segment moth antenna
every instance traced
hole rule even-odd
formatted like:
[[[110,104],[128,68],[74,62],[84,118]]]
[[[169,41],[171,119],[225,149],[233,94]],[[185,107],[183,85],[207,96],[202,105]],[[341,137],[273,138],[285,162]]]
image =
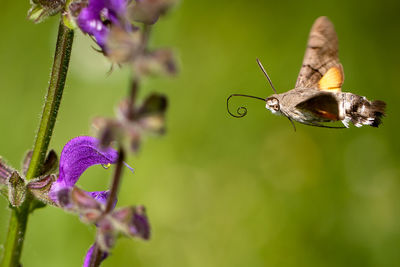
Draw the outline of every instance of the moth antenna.
[[[276,95],[277,93],[277,92],[271,80],[263,66],[259,59],[257,58],[256,60],[259,66],[266,77],[270,85],[275,93]]]
[[[234,96],[239,96],[252,98],[260,100],[264,102],[266,101],[264,98],[253,96],[241,94],[231,94],[227,99],[227,110],[230,115],[236,118],[240,118],[245,116],[247,113],[247,108],[243,106],[238,107],[236,111],[238,115],[233,114],[229,109],[229,100]]]
[[[291,123],[293,127],[295,132],[296,132],[296,127],[293,121],[290,117],[287,117],[288,119]]]

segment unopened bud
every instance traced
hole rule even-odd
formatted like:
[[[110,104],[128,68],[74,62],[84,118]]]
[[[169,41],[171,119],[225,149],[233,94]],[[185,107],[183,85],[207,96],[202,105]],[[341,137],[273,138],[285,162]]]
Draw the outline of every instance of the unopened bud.
[[[169,75],[169,76],[177,74],[177,65],[172,51],[167,49],[161,49],[139,56],[134,62],[134,66],[135,72],[142,76],[155,75]]]
[[[134,236],[142,238],[146,240],[150,238],[150,227],[147,216],[145,210],[144,206],[138,206],[136,207],[128,207],[117,210],[112,213],[112,218],[115,220],[116,226],[120,231],[129,236]]]
[[[93,198],[86,192],[76,187],[71,190],[70,197],[71,195],[71,208],[81,215],[82,220],[87,223],[95,223],[101,217],[103,210],[102,205],[98,201]]]
[[[107,39],[106,48],[106,54],[109,59],[113,62],[120,64],[132,61],[136,57],[140,51],[141,48],[142,32],[135,28],[129,32],[117,26],[113,26],[115,27],[111,27],[110,32]]]
[[[135,0],[128,11],[130,18],[135,21],[140,22],[147,24],[154,24],[158,20],[159,16],[165,14],[170,7],[178,1],[175,0]]]
[[[114,227],[110,220],[107,217],[103,217],[97,224],[98,229],[97,236],[97,241],[102,251],[108,252],[113,246],[114,246],[117,234],[117,230]]]

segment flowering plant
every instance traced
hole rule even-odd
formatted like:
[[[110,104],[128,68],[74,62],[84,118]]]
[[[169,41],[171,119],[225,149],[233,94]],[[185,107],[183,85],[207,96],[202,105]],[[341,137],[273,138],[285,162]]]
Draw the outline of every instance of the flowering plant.
[[[44,21],[47,17],[60,14],[59,30],[50,82],[34,147],[26,155],[21,171],[17,171],[0,158],[0,193],[9,200],[11,211],[11,220],[1,266],[19,266],[28,216],[34,209],[50,205],[75,214],[84,222],[95,225],[97,232],[94,243],[87,252],[82,266],[99,266],[103,260],[109,256],[111,250],[119,236],[137,237],[146,240],[150,239],[150,226],[144,206],[117,207],[117,196],[124,170],[130,170],[129,176],[133,176],[133,169],[125,161],[125,156],[129,151],[136,152],[145,134],[163,134],[165,130],[165,121],[167,106],[167,97],[161,94],[151,93],[139,104],[136,98],[142,79],[147,76],[161,74],[171,75],[176,73],[176,65],[172,51],[167,49],[150,49],[148,45],[151,29],[158,19],[168,11],[175,1],[166,0],[31,0],[31,7],[27,16],[36,23]],[[63,148],[59,159],[54,149],[47,152],[61,100],[66,79],[74,34],[76,28],[91,37],[99,47],[98,51],[109,59],[112,64],[124,65],[132,69],[132,81],[128,96],[120,102],[117,118],[109,118],[95,117],[93,124],[97,137],[79,136],[71,139]],[[82,174],[92,165],[102,165],[106,168],[115,165],[110,188],[102,191],[86,191],[76,185]]]

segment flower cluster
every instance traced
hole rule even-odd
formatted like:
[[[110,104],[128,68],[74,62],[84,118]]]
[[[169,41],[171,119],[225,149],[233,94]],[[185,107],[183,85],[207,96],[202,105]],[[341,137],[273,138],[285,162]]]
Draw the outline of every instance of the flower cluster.
[[[138,150],[143,135],[148,134],[163,134],[165,131],[165,114],[167,107],[167,99],[165,96],[158,94],[152,94],[144,100],[142,104],[137,107],[130,108],[130,104],[128,100],[123,100],[119,106],[118,115],[117,119],[98,117],[93,120],[93,127],[98,130],[102,147],[108,147],[114,139],[124,143],[125,137],[127,137],[128,146],[135,152]]]
[[[109,251],[113,246],[118,234],[145,239],[150,239],[150,226],[143,206],[124,207],[114,210],[116,203],[113,203],[113,207],[110,212],[105,211],[105,205],[110,191],[85,191],[75,185],[84,171],[91,166],[100,164],[105,165],[117,163],[118,155],[117,151],[111,148],[100,149],[98,139],[87,136],[81,136],[73,139],[65,145],[61,154],[58,173],[49,173],[57,163],[56,153],[50,152],[47,158],[45,166],[49,166],[44,171],[44,175],[28,182],[25,178],[12,168],[7,165],[4,161],[0,160],[0,185],[2,194],[7,197],[14,206],[18,206],[22,203],[27,192],[29,192],[41,201],[74,213],[78,214],[83,222],[97,225],[98,231],[96,241],[99,245],[103,254],[103,260],[107,256]],[[87,262],[93,250],[94,244],[87,254],[85,262]],[[29,153],[25,162],[24,166],[29,164]],[[27,171],[23,166],[23,173]]]
[[[83,266],[96,266],[109,255],[110,249],[114,246],[117,236],[139,237],[146,240],[150,238],[150,226],[143,206],[124,207],[116,209],[117,193],[124,164],[131,169],[123,160],[126,148],[136,153],[145,135],[159,135],[165,133],[165,120],[168,101],[165,95],[157,93],[150,93],[140,102],[136,97],[143,79],[149,76],[160,75],[174,75],[177,71],[174,53],[168,48],[149,49],[150,32],[155,23],[175,4],[177,0],[31,0],[31,7],[28,17],[38,23],[51,16],[61,12],[63,25],[72,29],[78,28],[93,39],[100,49],[98,50],[114,64],[127,66],[132,69],[132,81],[129,95],[121,101],[117,109],[117,116],[113,118],[96,117],[93,121],[93,125],[99,138],[84,136],[77,137],[71,140],[64,146],[59,161],[55,151],[50,151],[37,178],[28,181],[25,176],[33,153],[28,153],[23,165],[21,174],[8,166],[0,158],[0,193],[8,198],[12,206],[19,207],[27,199],[34,197],[34,204],[38,206],[48,204],[76,214],[86,223],[95,225],[97,230],[95,243],[89,248]],[[86,191],[75,185],[86,169],[94,165],[102,165],[107,168],[113,164],[116,165],[112,184],[109,191]],[[118,152],[110,147],[115,144],[118,148]]]
[[[174,55],[171,50],[165,48],[152,50],[147,47],[151,28],[166,11],[177,1],[175,0],[87,0],[72,1],[68,4],[67,9],[69,16],[83,32],[93,37],[100,47],[103,54],[109,58],[111,62],[119,64],[127,64],[132,68],[134,75],[131,92],[129,96],[121,102],[117,109],[117,118],[106,118],[98,117],[94,119],[93,125],[101,141],[102,147],[107,147],[113,141],[119,141],[128,140],[129,146],[133,151],[137,151],[143,136],[147,134],[161,134],[165,132],[165,114],[167,106],[167,98],[160,94],[151,94],[144,99],[141,104],[136,102],[136,95],[143,77],[155,75],[174,75],[177,70]]]
[[[173,60],[171,51],[167,53],[158,61],[153,61],[159,57],[154,57],[154,52],[147,53],[145,48],[148,37],[145,30],[140,30],[148,27],[156,22],[161,15],[165,14],[168,9],[177,1],[175,0],[73,0],[68,2],[64,13],[68,25],[76,25],[84,33],[92,36],[101,49],[102,53],[108,57],[113,62],[118,64],[127,63],[133,63],[137,57],[147,58],[150,54],[153,62],[155,62],[159,65],[163,65],[165,59],[165,55],[169,55],[169,61]]]

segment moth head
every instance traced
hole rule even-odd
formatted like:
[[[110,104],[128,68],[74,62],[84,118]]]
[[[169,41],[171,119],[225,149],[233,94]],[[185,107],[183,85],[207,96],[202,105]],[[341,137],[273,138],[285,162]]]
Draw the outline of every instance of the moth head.
[[[271,111],[271,112],[275,114],[276,113],[280,112],[280,104],[278,98],[274,97],[268,97],[266,100],[266,108]]]

